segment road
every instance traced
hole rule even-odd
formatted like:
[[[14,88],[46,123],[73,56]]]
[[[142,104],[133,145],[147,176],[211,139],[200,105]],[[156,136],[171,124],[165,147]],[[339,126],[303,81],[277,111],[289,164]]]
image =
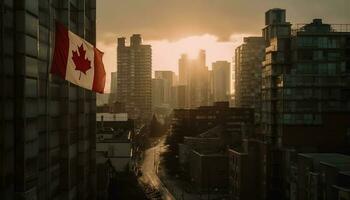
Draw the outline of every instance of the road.
[[[164,142],[163,138],[161,141],[157,143],[157,145],[147,150],[146,151],[144,155],[144,160],[141,168],[142,172],[143,176],[142,174],[141,181],[142,181],[149,184],[158,189],[161,194],[162,194],[162,198],[165,200],[176,200],[164,185],[159,178],[156,173],[157,168],[159,163],[159,151],[162,147]]]

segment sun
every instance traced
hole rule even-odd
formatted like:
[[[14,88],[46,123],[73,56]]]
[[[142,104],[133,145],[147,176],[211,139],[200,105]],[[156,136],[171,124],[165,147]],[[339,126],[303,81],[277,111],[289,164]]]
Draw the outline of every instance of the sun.
[[[225,60],[231,62],[233,57],[234,49],[240,44],[243,39],[244,35],[233,35],[229,41],[219,41],[218,37],[213,35],[207,34],[199,35],[185,37],[174,41],[164,40],[146,41],[147,43],[152,45],[152,56],[153,70],[162,70],[166,69],[171,70],[177,73],[178,71],[178,60],[183,53],[187,54],[191,58],[196,58],[200,50],[202,49],[206,51],[206,63],[209,69],[212,63],[219,60]]]
[[[208,35],[205,35],[201,36],[192,36],[184,38],[181,39],[174,43],[174,48],[175,48],[179,51],[186,54],[191,58],[196,58],[198,54],[198,53],[201,49],[205,50],[209,50],[214,49],[217,44],[216,40],[218,39],[214,36]]]

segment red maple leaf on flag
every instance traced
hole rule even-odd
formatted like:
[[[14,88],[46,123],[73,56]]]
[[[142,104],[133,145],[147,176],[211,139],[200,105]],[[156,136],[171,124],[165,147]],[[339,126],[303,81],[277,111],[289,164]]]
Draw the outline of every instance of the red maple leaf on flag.
[[[79,81],[81,77],[81,73],[82,73],[86,74],[86,70],[87,72],[90,68],[91,70],[91,61],[86,58],[85,59],[86,50],[85,52],[84,48],[82,43],[80,47],[78,47],[78,51],[72,51],[73,54],[72,59],[76,67],[75,70],[79,70],[80,72]],[[79,56],[78,54],[79,51]]]

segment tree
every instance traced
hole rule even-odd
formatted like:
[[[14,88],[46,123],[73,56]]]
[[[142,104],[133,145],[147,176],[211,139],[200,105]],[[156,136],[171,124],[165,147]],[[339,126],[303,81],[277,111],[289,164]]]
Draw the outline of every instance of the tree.
[[[165,131],[164,128],[163,124],[160,123],[155,115],[154,114],[150,123],[150,136],[153,137],[159,137],[163,135]]]

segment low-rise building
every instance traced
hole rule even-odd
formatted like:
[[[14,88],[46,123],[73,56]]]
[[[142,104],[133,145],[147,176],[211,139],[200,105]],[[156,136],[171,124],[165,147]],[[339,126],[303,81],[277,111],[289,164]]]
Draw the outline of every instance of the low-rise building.
[[[297,158],[296,167],[297,171],[295,180],[294,187],[297,191],[293,192],[297,194],[297,198],[293,199],[304,200],[309,200],[313,199],[324,200],[340,200],[347,199],[350,194],[350,183],[349,179],[350,169],[350,156],[334,153],[307,153],[303,154],[298,154]]]
[[[226,191],[228,183],[228,170],[227,155],[220,153],[214,153],[204,154],[194,150],[191,152],[190,165],[190,171],[191,181],[195,190],[204,193],[212,193],[216,192],[220,190],[224,190]]]
[[[262,161],[261,156],[263,155],[265,146],[261,141],[252,139],[244,139],[242,147],[232,148],[228,148],[228,169],[229,185],[228,192],[231,200],[244,200],[259,199],[259,198],[263,191],[263,187],[261,184],[263,176],[262,177],[263,173],[260,171],[258,166],[262,166]],[[252,188],[254,188],[254,192],[252,192]]]
[[[188,164],[189,162],[190,156],[192,151],[194,150],[203,153],[208,153],[219,152],[224,148],[223,143],[223,142],[218,136],[214,137],[215,136],[203,137],[201,133],[201,137],[184,137],[184,142],[179,144],[179,160],[180,164],[184,166]],[[221,131],[217,129],[222,129],[221,125],[220,127],[214,127],[211,131],[219,132]]]
[[[114,177],[116,172],[125,172],[131,170],[134,165],[133,145],[134,129],[134,125],[133,120],[129,120],[127,113],[97,113],[96,116],[97,125],[96,142],[96,154],[97,182],[97,193],[98,199],[107,199],[107,196],[110,178]]]

